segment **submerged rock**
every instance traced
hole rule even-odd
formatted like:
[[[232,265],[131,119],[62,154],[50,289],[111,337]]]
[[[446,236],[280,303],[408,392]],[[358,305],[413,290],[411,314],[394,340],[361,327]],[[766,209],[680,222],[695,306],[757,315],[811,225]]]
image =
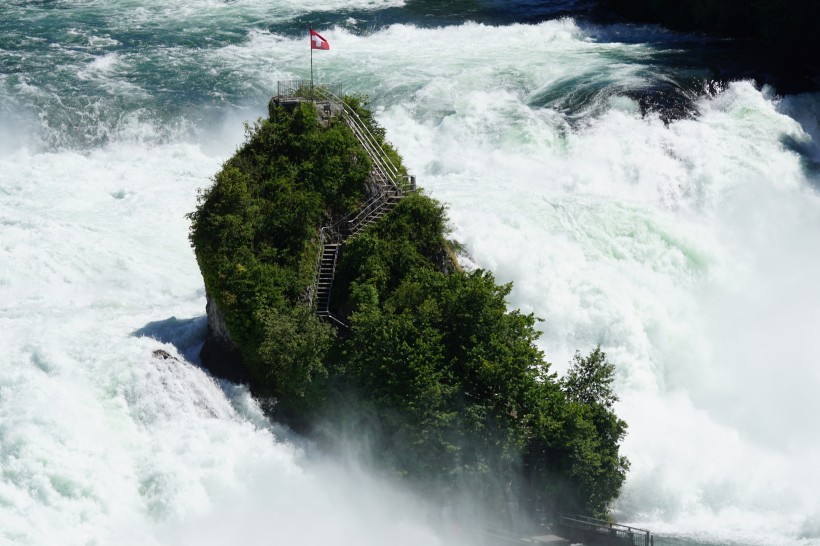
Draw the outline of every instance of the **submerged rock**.
[[[155,358],[165,360],[175,360],[179,361],[180,360],[174,357],[169,353],[165,350],[157,349],[152,352],[152,356]]]

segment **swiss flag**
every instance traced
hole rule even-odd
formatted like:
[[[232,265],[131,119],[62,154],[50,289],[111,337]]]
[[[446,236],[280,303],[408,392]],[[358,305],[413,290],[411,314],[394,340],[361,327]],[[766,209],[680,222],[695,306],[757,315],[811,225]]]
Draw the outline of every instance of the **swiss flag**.
[[[328,41],[311,28],[310,31],[311,49],[325,50],[329,50],[330,48]]]

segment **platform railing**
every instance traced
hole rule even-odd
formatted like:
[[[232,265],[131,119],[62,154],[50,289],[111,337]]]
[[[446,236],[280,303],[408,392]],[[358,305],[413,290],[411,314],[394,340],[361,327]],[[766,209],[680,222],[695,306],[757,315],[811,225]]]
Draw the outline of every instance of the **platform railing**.
[[[606,544],[636,546],[654,546],[654,538],[649,530],[638,528],[580,515],[560,515],[559,525],[566,529],[573,529],[581,531],[602,540]]]
[[[286,81],[281,81],[277,82],[277,98],[302,98],[310,100],[315,100],[322,97],[323,93],[327,92],[337,96],[343,96],[343,86],[340,84],[333,84],[314,82],[307,80],[290,80]]]

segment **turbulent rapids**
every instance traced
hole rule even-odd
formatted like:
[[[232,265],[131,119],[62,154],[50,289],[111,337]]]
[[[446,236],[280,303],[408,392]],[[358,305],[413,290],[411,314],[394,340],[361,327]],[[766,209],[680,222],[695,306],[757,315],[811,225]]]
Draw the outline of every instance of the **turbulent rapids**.
[[[278,80],[305,78],[308,65],[304,25],[310,19],[334,47],[314,59],[317,76],[369,96],[380,122],[428,193],[448,204],[455,237],[465,246],[464,264],[490,269],[501,282],[513,281],[512,304],[543,318],[541,346],[560,373],[577,349],[601,344],[618,368],[619,413],[630,425],[624,449],[632,464],[624,492],[614,508],[617,519],[659,532],[675,544],[820,544],[820,442],[815,421],[820,412],[820,373],[812,341],[820,325],[820,95],[783,96],[751,81],[713,82],[708,77],[708,43],[651,27],[595,24],[571,17],[573,2],[561,2],[555,13],[517,1],[514,21],[477,8],[482,2],[445,3],[349,0],[298,2],[116,0],[48,3],[8,2],[0,13],[0,409],[0,544],[446,544],[431,524],[431,507],[368,472],[354,453],[330,462],[265,419],[261,406],[243,387],[216,382],[196,366],[204,331],[204,287],[187,240],[187,213],[195,208],[196,194],[242,141],[242,122],[261,116]],[[154,349],[166,350],[186,363],[155,359]]]

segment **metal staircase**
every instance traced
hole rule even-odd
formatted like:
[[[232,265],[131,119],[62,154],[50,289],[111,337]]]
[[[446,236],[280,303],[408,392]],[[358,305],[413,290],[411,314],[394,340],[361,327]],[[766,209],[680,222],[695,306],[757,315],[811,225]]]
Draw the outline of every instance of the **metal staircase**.
[[[347,326],[330,312],[330,303],[337,262],[342,248],[346,240],[354,237],[389,213],[402,198],[416,190],[415,177],[404,175],[391,160],[389,155],[355,111],[325,85],[312,86],[309,82],[280,82],[278,100],[304,96],[309,85],[309,100],[333,105],[325,111],[332,111],[346,123],[371,160],[370,185],[379,190],[361,208],[338,222],[321,228],[313,285],[310,295],[310,302],[318,316],[338,326]],[[288,89],[289,95],[282,95],[282,89]]]
[[[338,258],[341,243],[330,243],[322,245],[321,250],[320,263],[317,272],[317,276],[315,286],[315,297],[316,311],[319,316],[327,318],[331,316],[329,306],[332,289],[336,263]]]

